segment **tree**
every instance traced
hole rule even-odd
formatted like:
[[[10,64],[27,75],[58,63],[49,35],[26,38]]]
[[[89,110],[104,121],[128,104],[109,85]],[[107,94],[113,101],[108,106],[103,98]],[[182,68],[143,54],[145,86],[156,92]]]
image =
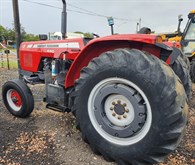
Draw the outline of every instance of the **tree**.
[[[16,41],[15,34],[15,30],[14,28],[10,29],[12,28],[4,28],[1,24],[0,26],[0,42],[4,41],[2,40],[8,41],[6,40],[11,40],[15,42]],[[25,30],[25,29],[22,25],[21,28],[21,33],[22,41],[35,41],[39,40],[39,37],[33,34],[28,34]]]
[[[7,29],[7,33],[6,36],[7,40],[11,40],[15,41],[15,30],[13,29]]]
[[[0,26],[0,42],[2,42],[5,38],[7,34],[7,30],[1,25]]]
[[[89,32],[83,33],[85,32],[76,31],[75,33],[79,34],[83,34],[85,36],[83,37],[89,38],[93,38],[93,34]]]
[[[36,35],[32,34],[25,34],[23,37],[23,41],[38,41],[39,39],[40,38]]]

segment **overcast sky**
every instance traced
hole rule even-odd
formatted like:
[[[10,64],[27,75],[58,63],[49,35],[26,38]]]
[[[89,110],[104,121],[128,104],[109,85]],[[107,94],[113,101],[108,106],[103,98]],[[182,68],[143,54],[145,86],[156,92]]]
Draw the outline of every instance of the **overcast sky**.
[[[110,34],[110,28],[108,25],[106,16],[111,16],[115,18],[114,33],[135,33],[137,21],[141,18],[141,25],[149,27],[153,30],[157,32],[165,32],[174,31],[177,29],[178,19],[178,15],[182,14],[184,19],[182,23],[182,27],[183,29],[187,21],[187,15],[191,10],[195,9],[195,0],[66,0],[67,4],[68,24],[68,32],[82,31],[83,32],[95,32],[102,36]],[[45,34],[49,32],[61,31],[61,9],[44,6],[32,3],[32,2],[36,2],[45,4],[61,8],[62,6],[61,0],[19,0],[20,14],[20,20],[23,27],[25,27],[26,32],[36,34]],[[12,28],[13,20],[12,4],[12,0],[0,0],[0,24],[5,27]],[[102,16],[93,16],[98,14]],[[88,13],[90,14],[83,14]]]

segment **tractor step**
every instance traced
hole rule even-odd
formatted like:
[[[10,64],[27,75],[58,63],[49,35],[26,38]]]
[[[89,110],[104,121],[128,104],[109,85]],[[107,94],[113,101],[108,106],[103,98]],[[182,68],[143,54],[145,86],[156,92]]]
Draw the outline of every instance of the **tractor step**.
[[[48,103],[46,106],[46,108],[56,111],[61,112],[69,112],[72,111],[68,108],[63,106],[60,106],[56,104],[52,104]]]
[[[30,77],[24,76],[23,78],[25,82],[33,85],[41,83],[44,83],[44,81],[39,78],[39,76]]]

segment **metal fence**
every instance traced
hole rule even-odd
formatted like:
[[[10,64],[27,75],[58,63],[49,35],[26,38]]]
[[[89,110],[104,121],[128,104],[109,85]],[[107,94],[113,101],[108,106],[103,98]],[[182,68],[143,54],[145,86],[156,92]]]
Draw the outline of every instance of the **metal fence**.
[[[10,70],[10,59],[12,60],[11,62],[13,65],[13,61],[17,62],[15,61],[17,61],[17,57],[15,52],[11,50],[1,43],[0,44],[1,49],[0,54],[0,67],[3,68],[8,68],[6,69]],[[11,56],[13,57],[10,57]]]

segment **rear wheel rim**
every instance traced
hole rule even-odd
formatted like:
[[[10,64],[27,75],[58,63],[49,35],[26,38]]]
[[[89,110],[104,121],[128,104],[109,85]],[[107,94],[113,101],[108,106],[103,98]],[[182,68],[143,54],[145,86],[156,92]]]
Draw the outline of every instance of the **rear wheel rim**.
[[[9,89],[6,94],[6,96],[8,104],[12,110],[16,111],[17,112],[21,109],[22,105],[22,100],[19,94],[16,90],[12,89]]]
[[[151,126],[152,120],[152,113],[150,104],[146,96],[142,90],[138,86],[132,82],[122,78],[117,78],[108,78],[99,82],[95,86],[90,93],[88,101],[88,112],[90,120],[92,124],[95,129],[103,138],[112,143],[120,145],[130,145],[136,143],[142,139],[146,136]]]

